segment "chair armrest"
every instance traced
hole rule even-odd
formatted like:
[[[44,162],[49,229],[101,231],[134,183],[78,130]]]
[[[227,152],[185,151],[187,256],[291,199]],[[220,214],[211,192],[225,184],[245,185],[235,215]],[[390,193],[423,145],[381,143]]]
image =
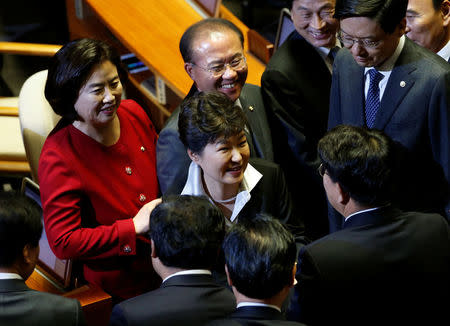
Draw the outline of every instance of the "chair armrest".
[[[45,44],[30,43],[10,42],[0,42],[0,53],[13,54],[23,55],[38,56],[53,56],[61,47],[61,45]]]

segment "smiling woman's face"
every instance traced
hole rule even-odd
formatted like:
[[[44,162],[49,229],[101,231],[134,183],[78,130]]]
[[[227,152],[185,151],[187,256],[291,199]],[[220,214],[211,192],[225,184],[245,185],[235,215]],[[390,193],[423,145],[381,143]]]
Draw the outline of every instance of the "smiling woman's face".
[[[82,130],[88,130],[103,126],[113,121],[116,116],[117,109],[121,101],[122,89],[122,85],[120,81],[116,66],[109,61],[106,61],[94,67],[90,76],[79,92],[79,96],[75,104],[75,109],[79,117],[77,124]]]
[[[201,154],[192,156],[192,159],[202,168],[204,180],[208,188],[213,187],[226,185],[239,184],[242,182],[244,172],[247,166],[250,154],[249,148],[244,131],[228,138],[219,138],[214,143],[210,143],[206,145]]]

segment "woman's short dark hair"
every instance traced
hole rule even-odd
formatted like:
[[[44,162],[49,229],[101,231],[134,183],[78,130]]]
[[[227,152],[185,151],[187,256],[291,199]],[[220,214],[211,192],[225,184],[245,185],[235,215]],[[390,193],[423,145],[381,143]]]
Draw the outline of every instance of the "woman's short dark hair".
[[[208,143],[213,143],[220,138],[226,138],[238,134],[244,130],[247,120],[242,108],[237,105],[223,93],[216,91],[210,91],[208,92],[200,92],[184,100],[181,105],[181,110],[178,123],[180,138],[184,145],[194,153],[200,154]]]
[[[113,47],[102,41],[84,38],[72,41],[63,46],[53,57],[49,66],[47,79],[45,87],[45,96],[52,107],[55,113],[62,116],[66,119],[72,121],[77,119],[77,115],[74,106],[78,98],[80,89],[84,86],[92,71],[95,66],[106,61],[110,61],[117,68],[120,80],[124,81],[127,75],[122,65],[119,55]]]

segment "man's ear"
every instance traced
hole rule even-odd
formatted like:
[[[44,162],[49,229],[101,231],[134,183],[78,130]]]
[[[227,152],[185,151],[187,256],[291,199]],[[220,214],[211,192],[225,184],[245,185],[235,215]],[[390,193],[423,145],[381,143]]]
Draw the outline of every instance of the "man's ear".
[[[350,198],[349,193],[344,191],[338,182],[336,182],[337,192],[338,190],[338,196],[337,200],[341,205],[345,205],[349,202]]]
[[[440,8],[441,14],[443,17],[443,23],[444,27],[448,27],[450,23],[450,1],[448,0],[444,0],[442,3]]]
[[[195,80],[195,75],[193,71],[193,64],[189,63],[184,63],[184,68],[187,73],[194,82]]]
[[[227,277],[227,281],[229,285],[229,286],[233,286],[233,283],[229,275],[228,269],[226,263],[225,266],[225,272]]]
[[[23,260],[26,264],[35,266],[34,265],[37,263],[39,255],[39,245],[35,247],[30,245],[31,244],[26,244],[23,249],[22,252],[23,256]]]
[[[151,258],[157,258],[156,248],[155,247],[154,242],[155,241],[151,240]]]
[[[297,283],[297,281],[295,277],[297,270],[297,263],[296,261],[292,269],[291,280],[290,284],[289,284],[290,286],[288,287],[292,287],[296,285]]]
[[[406,18],[403,18],[399,24],[398,27],[398,36],[400,37],[405,34],[406,30]],[[395,31],[394,32],[395,34]]]
[[[193,152],[189,149],[187,149],[187,153],[191,160],[195,162],[197,162],[199,157],[197,156],[199,155]]]

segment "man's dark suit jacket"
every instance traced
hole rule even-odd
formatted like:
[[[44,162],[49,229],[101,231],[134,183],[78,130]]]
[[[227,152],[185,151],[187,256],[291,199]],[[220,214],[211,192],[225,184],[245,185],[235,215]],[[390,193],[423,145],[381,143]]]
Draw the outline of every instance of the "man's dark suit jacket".
[[[342,230],[333,233],[302,248],[298,260],[297,283],[288,312],[288,319],[297,320],[311,325],[448,325],[448,306],[450,295],[449,277],[450,273],[450,230],[446,221],[441,215],[412,212],[407,213],[391,207],[386,207],[377,210],[358,214],[351,217],[345,222]]]
[[[0,325],[3,326],[9,325],[14,326],[51,326],[70,325],[77,326],[86,325],[85,319],[80,304],[77,300],[66,298],[53,294],[36,291],[28,288],[23,280],[13,279],[4,279],[0,281]]]
[[[268,326],[299,326],[304,324],[291,321],[287,321],[281,313],[275,309],[270,307],[246,306],[238,308],[230,315],[228,319],[218,320],[207,325],[210,326],[231,326],[235,325],[258,326],[258,325],[263,326],[267,325]]]
[[[331,84],[331,74],[325,62],[315,48],[304,39],[295,31],[275,52],[267,65],[261,80],[261,89],[272,133],[275,161],[281,165],[285,173],[293,195],[301,204],[303,215],[311,218],[305,221],[308,235],[313,239],[328,234],[328,227],[326,199],[321,179],[316,170],[318,166],[317,143],[327,130],[327,125]]]
[[[202,325],[211,320],[224,317],[232,312],[236,305],[235,299],[233,294],[230,290],[216,284],[210,275],[196,274],[198,275],[185,275],[173,276],[163,283],[159,289],[147,293],[125,301],[115,306],[112,313],[110,325],[130,325],[128,326],[137,325]]]
[[[178,125],[178,118],[180,111],[180,106],[174,110],[159,135],[156,151],[157,159],[157,174],[160,188],[163,195],[170,190],[171,193],[181,193],[186,182],[190,160],[185,147],[179,138]],[[252,157],[260,157],[268,160],[273,161],[273,155],[272,140],[264,106],[261,95],[261,91],[259,87],[251,84],[245,84],[241,92],[239,99],[248,120],[248,126],[251,136],[247,134],[247,138],[250,148],[250,153]]]
[[[405,210],[436,211],[450,219],[450,65],[440,57],[406,38],[404,47],[392,71],[382,99],[373,127],[382,130],[400,145],[401,154],[398,174],[403,189],[397,193],[396,203]],[[328,129],[341,124],[365,126],[364,68],[357,65],[348,49],[342,49],[338,54],[334,62]]]

